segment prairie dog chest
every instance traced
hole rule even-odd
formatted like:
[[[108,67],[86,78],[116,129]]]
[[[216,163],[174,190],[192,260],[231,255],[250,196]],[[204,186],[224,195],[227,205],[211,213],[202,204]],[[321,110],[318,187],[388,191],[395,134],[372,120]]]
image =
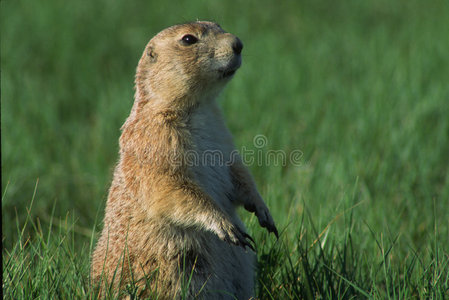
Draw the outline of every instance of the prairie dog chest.
[[[196,179],[202,188],[218,202],[224,209],[230,204],[229,197],[232,193],[233,187],[229,168],[234,149],[231,135],[226,127],[219,109],[215,103],[207,103],[199,106],[193,113],[190,122],[190,126],[194,148],[188,155],[187,160]]]

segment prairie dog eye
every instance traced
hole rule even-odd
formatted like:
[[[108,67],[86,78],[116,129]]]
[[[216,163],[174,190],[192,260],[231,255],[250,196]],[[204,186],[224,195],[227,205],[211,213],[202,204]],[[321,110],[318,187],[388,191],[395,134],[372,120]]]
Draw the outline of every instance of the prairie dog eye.
[[[194,44],[199,40],[196,37],[190,34],[187,34],[183,36],[181,40],[182,40],[182,42],[186,45],[190,45]]]

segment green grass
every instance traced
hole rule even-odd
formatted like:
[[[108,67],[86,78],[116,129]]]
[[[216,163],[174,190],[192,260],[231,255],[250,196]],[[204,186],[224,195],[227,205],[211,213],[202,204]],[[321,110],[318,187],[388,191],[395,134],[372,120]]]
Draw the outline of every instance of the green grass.
[[[136,65],[146,43],[156,32],[172,24],[198,19],[214,20],[244,41],[243,65],[222,96],[221,103],[238,146],[266,153],[270,150],[302,151],[301,164],[297,166],[254,165],[250,167],[282,233],[278,242],[259,227],[256,218],[242,211],[248,230],[257,242],[259,266],[257,296],[262,299],[329,298],[337,299],[360,298],[449,298],[449,3],[445,1],[284,1],[277,3],[268,0],[239,2],[187,1],[170,5],[123,1],[82,1],[73,2],[55,1],[1,1],[1,70],[3,295],[8,299],[94,298],[89,281],[89,256],[99,230],[108,188],[118,153],[119,129],[129,112],[133,101],[133,78]],[[254,148],[253,137],[259,134],[266,136],[269,144],[262,148]]]

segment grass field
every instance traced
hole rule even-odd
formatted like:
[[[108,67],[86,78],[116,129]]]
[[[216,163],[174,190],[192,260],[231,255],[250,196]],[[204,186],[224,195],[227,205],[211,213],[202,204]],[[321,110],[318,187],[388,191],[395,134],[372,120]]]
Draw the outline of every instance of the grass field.
[[[129,112],[133,101],[133,77],[138,60],[147,41],[160,30],[172,24],[199,19],[215,20],[244,41],[243,66],[223,94],[220,101],[237,145],[266,155],[270,150],[302,151],[300,164],[251,164],[250,168],[282,234],[278,242],[259,227],[254,216],[242,211],[242,217],[257,243],[259,266],[257,297],[261,299],[321,299],[449,298],[449,1],[267,1],[184,1],[170,5],[139,1],[1,1],[1,72],[3,296],[7,299],[51,299],[94,298],[88,277],[90,252],[100,229],[107,192],[118,153],[119,129]],[[252,142],[256,135],[265,135],[267,144],[259,149]]]

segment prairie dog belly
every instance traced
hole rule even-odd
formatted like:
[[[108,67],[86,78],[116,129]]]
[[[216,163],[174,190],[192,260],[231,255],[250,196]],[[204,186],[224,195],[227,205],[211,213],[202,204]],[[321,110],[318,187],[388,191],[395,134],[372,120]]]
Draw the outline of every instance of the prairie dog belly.
[[[220,206],[223,209],[231,215],[234,215],[234,208],[231,201],[233,194],[233,186],[230,171],[230,165],[234,148],[231,135],[228,130],[223,120],[219,109],[216,104],[212,103],[202,103],[192,115],[190,126],[195,149],[189,155],[187,160],[192,169],[194,175],[197,182]]]

